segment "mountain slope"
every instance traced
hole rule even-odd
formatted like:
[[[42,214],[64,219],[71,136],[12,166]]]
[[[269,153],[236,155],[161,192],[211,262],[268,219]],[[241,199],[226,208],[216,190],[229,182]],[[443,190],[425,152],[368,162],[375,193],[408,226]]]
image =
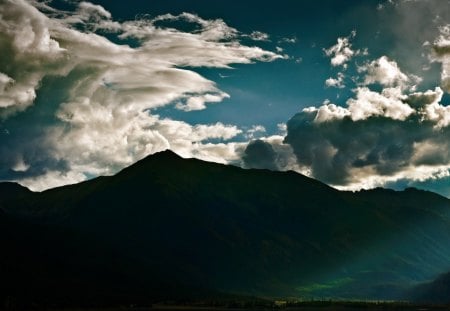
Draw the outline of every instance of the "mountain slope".
[[[8,187],[16,190],[5,190],[12,195],[0,196],[0,207],[12,216],[41,226],[62,228],[81,235],[95,245],[99,244],[119,254],[126,254],[125,261],[139,263],[130,265],[148,272],[142,276],[142,283],[156,288],[165,281],[174,284],[168,295],[175,296],[187,287],[222,292],[264,296],[331,297],[386,299],[402,297],[404,290],[415,284],[428,280],[450,269],[450,233],[450,201],[433,193],[411,189],[401,192],[379,189],[356,193],[340,192],[319,182],[293,172],[275,172],[264,170],[249,170],[191,159],[183,159],[169,151],[147,157],[114,176],[98,178],[75,185],[60,187],[36,194],[10,184],[0,184],[0,194]]]
[[[450,304],[450,272],[441,275],[433,281],[424,283],[417,286],[411,290],[409,296],[413,301],[421,303],[429,303]]]

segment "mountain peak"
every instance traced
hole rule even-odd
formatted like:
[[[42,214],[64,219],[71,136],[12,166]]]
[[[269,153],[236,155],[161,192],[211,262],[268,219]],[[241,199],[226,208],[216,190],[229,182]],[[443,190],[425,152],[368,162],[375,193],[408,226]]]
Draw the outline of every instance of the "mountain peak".
[[[182,159],[182,157],[173,151],[169,149],[168,149],[161,151],[148,155],[135,163],[135,164],[145,162],[156,160],[165,160]]]
[[[182,157],[173,151],[169,149],[165,149],[165,150],[157,152],[148,156],[147,157],[147,158],[152,157],[173,157],[180,158]]]

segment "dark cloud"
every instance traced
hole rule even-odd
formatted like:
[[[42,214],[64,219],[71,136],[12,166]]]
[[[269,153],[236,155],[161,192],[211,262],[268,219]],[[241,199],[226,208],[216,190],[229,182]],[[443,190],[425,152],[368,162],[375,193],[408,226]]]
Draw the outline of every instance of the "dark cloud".
[[[413,114],[404,121],[396,120],[382,116],[372,116],[365,119],[355,121],[349,116],[331,119],[321,123],[315,120],[318,111],[303,111],[291,118],[287,124],[287,135],[284,142],[291,145],[297,158],[299,165],[309,167],[313,177],[328,183],[336,185],[345,185],[369,175],[374,176],[392,176],[397,173],[402,172],[406,174],[414,175],[414,167],[420,165],[438,166],[450,164],[450,127],[437,129],[434,122],[422,120],[419,114]],[[354,176],[354,172],[358,172],[358,177]],[[419,101],[419,95],[414,100]]]
[[[278,170],[277,159],[277,154],[271,144],[267,142],[260,140],[254,140],[249,143],[244,152],[243,159],[245,167],[250,168],[268,169],[273,170]]]
[[[56,158],[52,154],[52,148],[44,136],[40,134],[21,133],[17,133],[18,131],[0,133],[0,138],[2,142],[0,145],[0,181],[5,180],[13,180],[20,181],[23,179],[36,177],[44,174],[50,171],[57,171],[63,173],[69,171],[70,168],[66,160]]]

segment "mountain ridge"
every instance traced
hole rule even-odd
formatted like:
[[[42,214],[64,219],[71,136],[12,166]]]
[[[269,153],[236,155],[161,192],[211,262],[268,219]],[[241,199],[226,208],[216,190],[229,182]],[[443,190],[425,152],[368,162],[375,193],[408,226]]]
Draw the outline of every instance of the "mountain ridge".
[[[418,191],[424,193],[429,193],[446,199],[450,199],[442,195],[432,191],[413,187],[407,187],[402,190],[397,190],[389,188],[378,187],[369,189],[363,189],[355,191],[345,191],[339,190],[316,179],[307,176],[293,170],[283,171],[276,171],[268,169],[248,168],[242,168],[238,166],[207,161],[198,159],[194,157],[188,158],[184,158],[179,155],[170,149],[166,149],[149,155],[120,170],[116,173],[112,175],[103,175],[77,183],[65,185],[47,189],[42,191],[33,191],[17,182],[5,181],[0,181],[0,191],[7,187],[26,190],[36,193],[40,193],[57,189],[85,183],[100,178],[109,178],[122,173],[122,171],[127,171],[136,166],[146,165],[145,163],[159,158],[167,160],[169,159],[198,161],[202,163],[207,163],[215,165],[245,170],[262,171],[278,173],[299,175],[311,181],[319,183],[339,192],[361,193],[376,191],[392,191],[398,193],[412,191]]]

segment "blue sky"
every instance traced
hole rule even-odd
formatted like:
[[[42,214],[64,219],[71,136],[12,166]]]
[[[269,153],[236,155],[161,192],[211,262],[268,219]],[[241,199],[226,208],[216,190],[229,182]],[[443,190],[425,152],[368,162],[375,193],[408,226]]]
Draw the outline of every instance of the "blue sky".
[[[450,4],[448,0],[287,1],[243,1],[235,4],[225,1],[71,1],[7,1],[0,3],[0,49],[4,56],[0,63],[0,180],[17,181],[35,190],[41,190],[98,176],[111,174],[149,154],[169,148],[184,156],[247,167],[294,170],[318,179],[338,188],[352,190],[382,186],[398,189],[415,186],[450,196],[449,176],[450,162],[450,67]]]

